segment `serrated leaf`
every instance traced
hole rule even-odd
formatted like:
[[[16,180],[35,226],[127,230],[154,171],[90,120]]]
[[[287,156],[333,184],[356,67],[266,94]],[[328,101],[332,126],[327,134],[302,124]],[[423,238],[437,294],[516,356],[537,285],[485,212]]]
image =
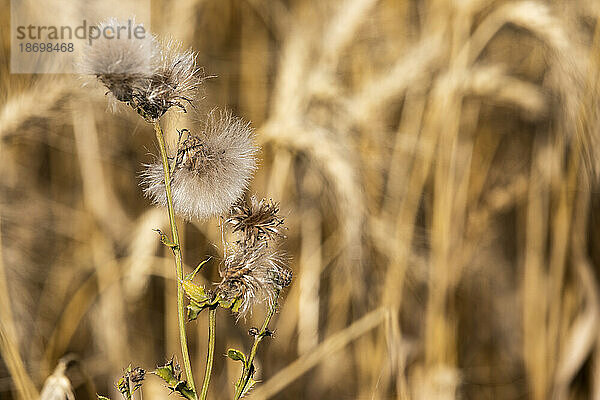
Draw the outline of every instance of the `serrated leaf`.
[[[191,321],[197,319],[200,313],[201,312],[205,309],[209,307],[210,307],[210,302],[198,303],[193,300],[190,300],[190,302],[186,308],[187,308],[187,315],[189,320]]]
[[[179,368],[175,364],[173,359],[172,359],[163,366],[158,366],[152,373],[158,376],[166,382],[170,386],[175,386],[180,379],[180,375]]]
[[[189,281],[193,280],[193,279],[197,273],[207,262],[211,260],[212,257],[208,257],[208,258],[200,263],[193,272],[186,275],[185,280]]]
[[[171,370],[170,370],[165,366],[161,367],[159,367],[154,370],[153,373],[162,379],[168,384],[171,384],[177,382],[174,379],[173,375]]]
[[[227,353],[227,356],[231,359],[235,361],[240,361],[245,364],[246,362],[246,358],[244,354],[240,351],[235,349],[229,349]]]
[[[200,313],[203,309],[190,304],[190,305],[187,306],[187,317],[189,321],[193,321],[197,319]]]
[[[169,247],[172,249],[176,249],[178,246],[168,238],[168,236],[163,233],[160,229],[152,229],[159,234],[161,243],[168,247]]]
[[[210,301],[210,297],[206,293],[204,287],[196,284],[188,280],[183,280],[182,285],[187,296],[192,300],[200,304]]]
[[[221,298],[218,298],[218,302],[221,307],[226,309],[230,309],[233,312],[239,312],[242,303],[242,299],[238,298],[229,300]]]
[[[179,393],[185,398],[189,400],[195,400],[195,392],[189,387],[187,382],[185,381],[181,381],[176,384],[176,386],[171,389]]]
[[[158,376],[165,381],[169,389],[178,393],[185,398],[189,400],[196,400],[195,392],[191,389],[186,381],[181,380],[181,373],[179,370],[178,366],[175,365],[173,360],[171,360],[163,366],[159,366],[152,372]]]

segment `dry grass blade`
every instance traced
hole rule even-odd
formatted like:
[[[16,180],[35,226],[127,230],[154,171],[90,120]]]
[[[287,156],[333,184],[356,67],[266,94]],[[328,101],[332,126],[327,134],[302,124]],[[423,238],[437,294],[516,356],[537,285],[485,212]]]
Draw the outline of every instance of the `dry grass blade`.
[[[126,268],[131,277],[125,281],[125,292],[128,299],[133,300],[139,300],[147,286],[148,280],[140,277],[147,277],[152,267],[152,261],[156,252],[161,244],[156,240],[156,233],[154,229],[166,230],[168,226],[168,218],[161,209],[153,208],[140,216],[136,222],[135,227],[132,231],[132,238],[129,244],[128,249],[129,258],[131,261],[127,264]]]
[[[376,310],[372,311],[343,330],[329,337],[311,351],[298,359],[280,371],[251,393],[254,399],[267,399],[277,394],[292,382],[332,354],[339,351],[358,338],[381,324],[385,319],[388,313],[387,309],[381,308]]]
[[[101,162],[102,158],[95,118],[93,110],[90,103],[84,103],[80,105],[75,105],[72,114],[73,129],[81,173],[83,180],[84,199],[92,214],[101,225],[109,229],[115,238],[122,237],[129,224],[129,219],[123,210],[118,199],[114,193],[110,184],[106,179]]]
[[[323,45],[323,53],[326,58],[326,64],[332,65],[336,63],[341,53],[351,42],[356,32],[360,25],[368,15],[370,9],[374,7],[379,0],[346,0],[339,5],[339,10],[328,25],[322,41]]]
[[[391,67],[390,71],[377,79],[364,85],[348,102],[348,114],[358,121],[363,121],[370,116],[385,103],[394,98],[399,98],[409,86],[420,80],[426,81],[430,72],[435,68],[435,64],[443,53],[442,43],[440,37],[427,37],[409,50]]]
[[[540,119],[546,116],[549,108],[547,96],[539,86],[520,79],[509,76],[503,73],[502,68],[494,66],[489,66],[485,67],[476,67],[467,73],[467,78],[465,84],[465,91],[469,94],[489,98],[492,102],[496,102],[503,105],[508,105],[518,107],[528,119]]]
[[[68,96],[72,96],[74,92],[72,85],[60,80],[43,80],[38,82],[29,90],[12,96],[3,104],[0,113],[0,138],[3,138],[11,134],[15,134],[24,123],[33,118],[47,118],[53,109]]]
[[[38,398],[39,394],[26,371],[18,349],[15,343],[10,336],[4,325],[3,321],[0,320],[0,353],[9,370],[15,385],[16,390],[20,400],[33,400]]]

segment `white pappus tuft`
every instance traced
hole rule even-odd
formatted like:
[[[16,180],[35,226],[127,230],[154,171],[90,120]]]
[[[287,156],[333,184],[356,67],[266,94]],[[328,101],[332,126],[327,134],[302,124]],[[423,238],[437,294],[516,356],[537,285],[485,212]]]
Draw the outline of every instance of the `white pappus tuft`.
[[[114,35],[108,37],[102,35],[85,48],[79,65],[81,73],[93,75],[105,86],[116,100],[126,103],[149,122],[155,122],[166,112],[173,107],[185,112],[188,105],[192,103],[204,79],[202,69],[197,67],[196,53],[191,50],[184,50],[178,42],[172,40],[161,42],[148,33],[141,38],[130,37],[124,33],[120,36]],[[113,18],[97,26],[103,32],[107,29],[111,29],[115,32],[127,25]]]
[[[249,124],[227,112],[213,112],[209,114],[203,131],[199,134],[184,132],[175,151],[170,153],[171,175],[171,187],[174,211],[186,219],[202,219],[225,214],[236,201],[243,195],[256,168],[256,156],[258,149],[254,141],[254,133]],[[158,160],[147,166],[142,176],[142,185],[145,193],[155,204],[166,206],[167,202],[164,180],[163,164]]]
[[[159,49],[155,39],[150,34],[140,39],[121,35],[110,38],[103,35],[93,41],[84,48],[82,57],[78,64],[79,70],[82,73],[96,76],[101,83],[105,85],[117,101],[132,102],[135,91],[144,86],[146,81],[153,75],[157,67],[157,57]],[[98,24],[98,28],[103,32],[109,29],[116,30],[125,23],[113,18]]]

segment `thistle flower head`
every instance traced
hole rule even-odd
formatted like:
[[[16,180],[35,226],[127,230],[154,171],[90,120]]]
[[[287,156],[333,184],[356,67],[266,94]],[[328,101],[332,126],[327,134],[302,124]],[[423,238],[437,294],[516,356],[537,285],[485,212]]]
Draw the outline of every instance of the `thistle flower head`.
[[[153,75],[156,68],[156,58],[158,50],[154,37],[148,35],[140,39],[122,35],[111,37],[102,35],[87,46],[79,63],[79,68],[82,73],[96,76],[101,83],[105,85],[114,99],[124,102],[132,101],[139,88]],[[101,32],[114,31],[125,24],[113,18],[97,25]]]
[[[234,202],[242,196],[256,167],[256,154],[258,150],[254,142],[254,135],[250,125],[226,112],[211,112],[202,132],[195,134],[190,132],[184,140],[180,140],[176,149],[172,152],[171,183],[174,211],[188,220],[205,218],[226,213]],[[156,204],[166,206],[167,202],[162,165],[159,161],[147,166],[142,182],[145,194]]]
[[[186,113],[186,107],[192,104],[194,98],[204,79],[202,69],[197,67],[197,54],[191,50],[183,50],[181,45],[173,41],[165,41],[160,47],[158,64],[150,77],[143,82],[138,94],[134,99],[133,107],[146,119],[150,121],[155,121],[173,106]]]
[[[243,238],[244,243],[248,246],[252,246],[261,240],[269,240],[286,237],[283,233],[283,218],[278,216],[279,208],[279,204],[271,200],[263,199],[259,200],[253,195],[249,204],[244,201],[238,201],[231,209],[226,221],[232,228],[232,231],[241,233]]]
[[[270,200],[263,199],[259,201],[254,195],[248,204],[244,201],[238,201],[232,208],[226,222],[231,227],[234,233],[238,233],[241,237],[230,250],[225,258],[223,267],[220,272],[222,279],[216,290],[219,295],[228,300],[240,300],[241,304],[238,313],[238,317],[245,315],[255,304],[267,301],[271,307],[279,292],[291,284],[292,272],[286,265],[287,259],[278,247],[279,239],[283,238],[283,226],[284,220],[278,215],[279,205]]]
[[[204,80],[202,70],[196,65],[196,54],[190,50],[183,50],[181,45],[174,41],[160,42],[149,34],[141,38],[122,35],[102,36],[95,40],[85,49],[80,65],[81,72],[96,76],[101,83],[105,85],[109,92],[115,99],[128,105],[149,122],[156,122],[165,112],[174,107],[186,112],[186,106],[192,103],[196,91]],[[115,19],[111,19],[98,25],[101,32],[111,29],[115,32],[127,25]]]
[[[236,244],[230,251],[224,261],[224,265],[220,272],[222,280],[217,287],[217,293],[226,300],[242,300],[238,312],[238,318],[246,315],[248,311],[251,311],[254,305],[266,301],[271,307],[279,291],[291,284],[291,271],[286,266],[286,259],[282,252],[275,246],[269,245],[265,240],[251,247],[247,247],[240,243]]]

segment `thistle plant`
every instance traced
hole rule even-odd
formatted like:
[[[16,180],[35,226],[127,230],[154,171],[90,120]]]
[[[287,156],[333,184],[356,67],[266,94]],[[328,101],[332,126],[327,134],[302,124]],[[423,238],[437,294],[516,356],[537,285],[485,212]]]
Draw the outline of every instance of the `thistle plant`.
[[[144,166],[141,183],[145,195],[155,204],[167,208],[171,227],[171,237],[158,230],[161,242],[173,251],[177,282],[178,325],[185,378],[174,358],[151,373],[165,380],[170,389],[188,400],[206,399],[212,370],[216,329],[216,312],[219,307],[232,311],[238,322],[261,303],[267,306],[267,316],[261,329],[252,328],[248,331],[255,339],[249,355],[231,348],[227,353],[229,357],[243,363],[241,376],[235,386],[235,400],[243,397],[256,383],[253,378],[255,368],[253,363],[260,340],[273,334],[267,327],[276,310],[281,291],[291,283],[292,275],[280,245],[285,236],[278,204],[270,200],[244,199],[255,168],[258,150],[250,124],[226,111],[211,111],[203,124],[180,127],[176,146],[167,146],[160,122],[163,116],[170,111],[189,112],[201,98],[199,91],[205,76],[197,64],[197,54],[173,41],[162,41],[153,36],[142,38],[101,38],[88,48],[81,62],[81,71],[94,76],[105,86],[113,109],[120,104],[128,106],[154,127],[159,153],[155,161]],[[181,248],[176,221],[176,215],[188,220],[218,217],[223,235],[230,234],[235,240],[223,242],[223,260],[219,269],[221,280],[209,288],[195,284],[193,280],[196,274],[208,261],[201,262],[194,272],[184,276]],[[185,321],[197,319],[203,310],[208,310],[209,332],[207,363],[201,391],[198,395],[194,381],[187,344]],[[116,386],[125,399],[130,399],[141,387],[145,374],[144,369],[128,367]],[[100,25],[101,30],[119,27],[119,21],[110,20]],[[190,299],[187,308],[184,303],[184,294]]]

